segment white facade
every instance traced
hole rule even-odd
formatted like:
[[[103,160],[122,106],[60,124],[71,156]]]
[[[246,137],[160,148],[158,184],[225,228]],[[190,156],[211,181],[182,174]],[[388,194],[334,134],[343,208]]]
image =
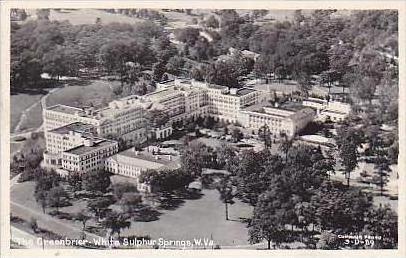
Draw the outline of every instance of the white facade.
[[[162,169],[167,168],[175,169],[180,167],[179,157],[169,154],[165,154],[153,153],[145,151],[138,151],[132,148],[116,154],[106,159],[104,163],[105,169],[109,172],[120,175],[137,179],[137,188],[141,191],[149,191],[151,190],[149,186],[145,184],[141,184],[139,181],[139,177],[142,171],[145,171],[150,169],[154,170],[158,170]]]
[[[48,131],[46,135],[46,152],[44,152],[44,162],[45,166],[57,168],[62,168],[69,171],[85,172],[103,168],[103,162],[105,158],[112,155],[118,151],[118,142],[96,137],[95,136],[95,127],[91,125],[77,122]]]
[[[350,114],[351,110],[351,106],[349,103],[345,103],[338,101],[329,101],[322,99],[313,98],[309,98],[303,101],[303,106],[307,106],[315,109],[317,113],[317,119],[323,121],[327,121],[338,122],[342,121]]]
[[[268,107],[259,106],[253,106],[241,111],[239,117],[239,122],[243,127],[251,129],[257,132],[262,126],[266,125],[270,130],[274,138],[277,138],[283,135],[285,135],[292,138],[310,122],[314,119],[315,113],[312,109],[308,108],[304,108],[297,110],[285,110],[280,108]]]

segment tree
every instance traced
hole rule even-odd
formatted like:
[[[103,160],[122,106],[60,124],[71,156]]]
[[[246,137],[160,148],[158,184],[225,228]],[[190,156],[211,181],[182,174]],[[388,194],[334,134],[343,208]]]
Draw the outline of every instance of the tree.
[[[285,161],[287,161],[288,157],[289,151],[291,148],[293,144],[293,140],[289,138],[286,134],[283,134],[283,139],[279,147],[279,150],[283,152],[284,152],[285,156]]]
[[[360,143],[359,137],[356,131],[351,128],[342,127],[337,130],[337,145],[339,154],[339,158],[341,163],[344,167],[344,173],[346,177],[347,181],[347,186],[351,185],[350,184],[350,175],[353,170],[357,167],[358,163],[358,153],[357,149]]]
[[[51,9],[38,9],[36,12],[37,18],[40,20],[49,20],[50,10]]]
[[[135,184],[128,182],[119,182],[115,184],[114,184],[112,188],[113,188],[113,192],[117,200],[120,200],[122,197],[124,193],[137,193],[138,191],[137,187]]]
[[[258,131],[258,135],[260,139],[264,142],[265,148],[271,148],[272,144],[272,134],[268,126],[266,124],[262,126],[261,126]]]
[[[115,202],[111,199],[113,198],[105,197],[98,197],[94,200],[88,201],[87,205],[90,211],[92,211],[99,220],[105,215],[108,210],[108,207]]]
[[[82,210],[77,213],[76,213],[74,217],[75,217],[75,219],[81,222],[83,227],[82,230],[84,232],[86,228],[86,225],[87,221],[91,219],[91,218],[88,213],[84,210]]]
[[[217,163],[218,167],[226,170],[232,173],[236,171],[238,165],[237,150],[233,147],[232,146],[227,144],[224,144],[216,149],[217,157]]]
[[[181,161],[182,169],[187,173],[192,176],[197,176],[201,174],[203,168],[212,168],[216,167],[216,160],[217,156],[211,147],[209,147],[200,142],[191,142],[182,152],[181,157]]]
[[[120,234],[122,229],[128,228],[131,226],[131,222],[129,221],[127,216],[121,213],[118,213],[113,211],[108,213],[105,220],[103,222],[103,226],[110,229],[110,236],[112,236],[116,233],[118,234],[118,238],[120,238]]]
[[[274,242],[277,247],[282,243],[286,241],[288,235],[283,220],[283,216],[284,212],[280,202],[276,201],[274,193],[265,192],[258,197],[258,202],[254,209],[253,216],[251,220],[248,225],[249,231],[249,240],[251,244],[260,242],[263,240],[267,240],[267,248],[271,250],[271,242]]]
[[[131,214],[135,211],[133,210],[138,207],[142,202],[142,197],[139,193],[125,192],[122,196],[120,200],[120,203],[123,207],[125,212]]]
[[[48,202],[51,207],[56,207],[56,210],[58,214],[59,212],[59,208],[66,204],[68,200],[69,197],[67,192],[65,191],[63,187],[59,186],[55,186],[57,187],[54,187],[49,190],[49,194],[47,195],[48,199]]]
[[[37,188],[34,194],[35,199],[38,204],[39,202],[43,211],[44,214],[45,212],[45,210],[48,204],[47,202],[48,198],[48,191],[41,188]]]
[[[96,170],[94,171],[90,171],[84,174],[83,173],[82,179],[83,189],[88,191],[95,192],[99,192],[103,193],[107,192],[109,187],[111,183],[110,178],[110,174],[107,172],[103,170]]]
[[[37,220],[35,218],[31,217],[30,222],[30,226],[34,233],[37,233],[38,227]]]
[[[185,59],[179,56],[174,56],[169,59],[167,64],[166,65],[166,70],[170,73],[177,76],[181,74],[182,73],[182,69],[185,63]]]
[[[196,41],[198,40],[200,32],[199,33],[199,29],[188,27],[185,28],[177,29],[176,28],[174,32],[176,39],[182,42],[187,44],[189,46],[194,46]]]
[[[235,202],[231,199],[233,199],[233,188],[230,180],[228,177],[224,177],[226,178],[221,179],[217,186],[217,190],[218,190],[220,194],[220,198],[225,205],[225,216],[226,220],[229,220],[229,217],[228,204],[232,204]]]
[[[398,217],[395,211],[392,210],[388,204],[387,205],[376,208],[369,211],[366,217],[366,224],[364,229],[364,233],[368,234],[372,234],[383,237],[381,241],[375,241],[375,245],[374,248],[385,249],[390,249],[397,248],[398,242]]]
[[[383,189],[389,180],[388,178],[391,171],[390,164],[390,162],[387,156],[387,152],[382,149],[380,149],[376,151],[376,156],[374,161],[375,165],[375,172],[376,176],[374,182],[374,183],[380,187],[380,191],[381,197],[383,194]]]
[[[243,135],[240,129],[236,128],[235,127],[232,131],[232,134],[231,134],[234,141],[235,142],[236,142],[240,141],[243,137]]]
[[[67,178],[68,184],[72,187],[73,191],[81,191],[82,189],[82,178],[81,174],[76,172],[71,172],[73,173],[69,173]]]
[[[219,26],[219,22],[215,17],[214,15],[210,15],[205,22],[206,26],[210,28],[218,28]]]
[[[300,92],[305,96],[308,96],[310,90],[312,86],[311,83],[311,79],[309,75],[305,73],[301,73],[298,78],[297,80]]]

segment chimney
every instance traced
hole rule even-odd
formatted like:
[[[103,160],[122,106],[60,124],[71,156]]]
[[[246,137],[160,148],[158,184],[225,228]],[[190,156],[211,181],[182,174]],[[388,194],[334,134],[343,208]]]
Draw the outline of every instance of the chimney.
[[[172,160],[172,156],[170,155],[168,155],[168,160],[171,161]]]
[[[155,155],[155,159],[158,160],[160,159],[160,156],[159,155]]]

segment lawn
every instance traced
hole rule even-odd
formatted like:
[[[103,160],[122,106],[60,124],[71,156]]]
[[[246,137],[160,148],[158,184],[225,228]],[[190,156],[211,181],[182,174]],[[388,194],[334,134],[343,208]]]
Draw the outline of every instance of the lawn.
[[[143,20],[141,20],[136,18],[130,17],[120,14],[114,14],[108,13],[104,11],[96,9],[63,9],[59,11],[51,10],[50,15],[50,20],[63,21],[68,20],[71,24],[75,25],[88,24],[94,24],[97,18],[100,18],[102,23],[106,24],[116,22],[134,24],[139,22]],[[30,10],[29,14],[35,17],[35,10]]]
[[[48,107],[54,105],[59,104],[75,106],[80,107],[80,106],[89,105],[93,104],[95,106],[104,105],[113,99],[117,98],[113,92],[112,88],[120,83],[116,81],[109,82],[100,80],[94,80],[82,84],[86,85],[70,85],[63,88],[50,94],[48,98],[46,103]]]
[[[30,111],[27,115],[27,118],[36,117],[38,118],[37,113],[40,117],[43,114],[40,112],[41,108],[40,105],[36,105],[44,94],[36,94],[18,93],[20,94],[10,95],[10,108],[11,120],[10,128],[12,133],[19,122],[19,121],[23,111],[31,107]],[[31,123],[25,124],[20,126],[21,130],[24,126],[25,127],[33,125],[34,126],[39,123]],[[38,127],[41,123],[40,121]]]
[[[245,224],[240,221],[240,218],[249,218],[252,213],[252,207],[237,200],[236,203],[230,206],[229,211],[230,220],[226,222],[224,205],[219,199],[219,193],[215,190],[206,189],[202,191],[203,195],[200,199],[194,200],[186,200],[181,206],[174,210],[159,210],[162,214],[158,220],[150,222],[132,222],[130,229],[125,230],[121,235],[148,235],[153,239],[163,238],[169,240],[191,240],[203,238],[213,239],[215,243],[224,246],[248,245],[248,231]]]

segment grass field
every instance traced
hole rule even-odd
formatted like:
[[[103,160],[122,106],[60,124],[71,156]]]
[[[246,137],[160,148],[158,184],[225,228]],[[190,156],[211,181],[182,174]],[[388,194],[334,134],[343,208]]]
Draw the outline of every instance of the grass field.
[[[120,83],[115,81],[111,82],[104,81],[100,80],[88,81],[89,84],[83,85],[75,85],[67,86],[51,94],[47,99],[47,103],[46,103],[48,107],[54,105],[59,104],[75,106],[80,107],[78,106],[91,105],[98,106],[106,103],[117,97],[114,94],[112,89],[113,85],[117,85]]]
[[[43,95],[44,94],[33,94],[19,93],[21,94],[11,95],[10,98],[10,113],[11,115],[10,120],[11,118],[10,130],[13,132],[18,123],[23,112],[25,110],[39,101]],[[39,113],[37,107],[33,107],[32,112],[26,117],[32,117],[32,116],[36,117],[36,114],[41,114],[41,112],[39,111]],[[38,107],[40,111],[41,109],[40,105]],[[23,125],[21,126],[25,126],[27,125]]]
[[[116,22],[134,24],[143,20],[119,14],[114,14],[108,13],[104,11],[96,9],[72,9],[68,10],[64,9],[60,11],[51,10],[50,15],[50,20],[63,21],[68,20],[71,24],[75,25],[88,24],[94,24],[97,18],[100,18],[102,23],[106,24]],[[35,18],[35,10],[30,10],[29,14],[30,14],[32,18]]]
[[[203,195],[200,199],[194,200],[186,200],[184,204],[177,209],[168,211],[164,210],[159,210],[162,214],[159,220],[148,222],[133,222],[130,229],[124,231],[122,235],[148,235],[153,239],[157,239],[161,237],[168,240],[193,240],[195,238],[205,238],[212,239],[221,246],[247,245],[248,234],[247,229],[245,224],[239,221],[242,218],[247,218],[251,216],[252,212],[252,207],[237,200],[235,204],[229,206],[229,212],[230,220],[226,222],[225,217],[224,205],[219,199],[219,193],[215,190],[210,190],[206,189],[202,191]]]

